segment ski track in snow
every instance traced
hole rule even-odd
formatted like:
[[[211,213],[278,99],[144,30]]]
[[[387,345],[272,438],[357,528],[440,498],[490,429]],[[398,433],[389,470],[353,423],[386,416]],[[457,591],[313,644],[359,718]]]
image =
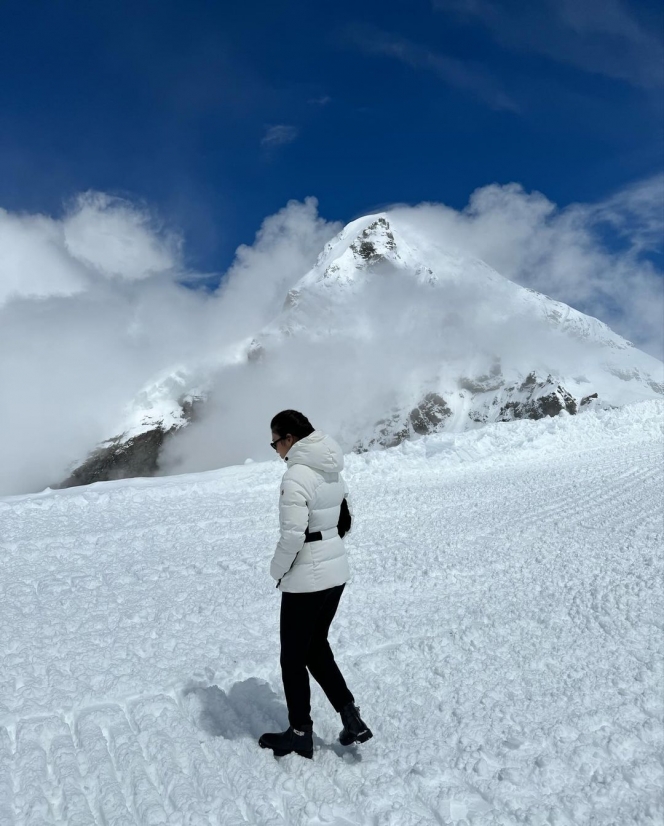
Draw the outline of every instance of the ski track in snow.
[[[662,460],[664,403],[649,402],[620,410],[546,421],[505,424],[462,435],[433,437],[390,451],[349,458],[348,478],[357,516],[348,546],[353,574],[330,634],[333,648],[375,738],[361,747],[344,749],[336,741],[340,722],[312,682],[315,752],[313,762],[292,755],[278,760],[255,744],[260,733],[287,726],[278,662],[279,595],[267,572],[276,537],[278,482],[284,467],[277,462],[169,479],[125,481],[0,501],[2,596],[0,617],[0,825],[4,826],[304,825],[377,826],[532,824],[662,824],[663,764]]]

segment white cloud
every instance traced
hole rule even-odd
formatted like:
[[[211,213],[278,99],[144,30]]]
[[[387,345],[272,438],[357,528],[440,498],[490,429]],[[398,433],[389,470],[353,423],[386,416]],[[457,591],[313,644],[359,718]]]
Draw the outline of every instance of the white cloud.
[[[261,141],[261,146],[274,147],[285,145],[294,142],[298,136],[299,132],[298,128],[292,125],[282,124],[276,124],[268,127]]]
[[[148,212],[117,198],[112,198],[102,193],[90,192],[78,197],[74,210],[63,220],[65,247],[71,255],[104,275],[132,280],[141,279],[179,269],[180,240],[176,235],[161,232],[153,224],[153,218]]]
[[[0,305],[12,297],[23,296],[71,295],[87,288],[88,274],[85,267],[71,256],[65,248],[63,231],[60,223],[44,216],[17,216],[0,209]]]
[[[33,296],[71,295],[87,290],[99,277],[138,280],[154,276],[171,278],[181,271],[179,252],[180,242],[176,235],[158,230],[150,214],[125,201],[99,193],[90,192],[79,196],[70,211],[60,220],[41,215],[13,215],[0,208],[0,305],[12,297]]]
[[[237,249],[235,260],[226,275],[218,292],[228,324],[237,338],[253,334],[276,315],[282,307],[287,291],[313,264],[327,241],[342,228],[340,223],[326,221],[318,216],[318,201],[310,197],[303,202],[291,201],[279,212],[265,219],[257,234],[253,246],[242,245]]]
[[[602,320],[642,349],[661,358],[664,351],[664,276],[643,253],[660,249],[664,235],[664,176],[659,175],[627,188],[597,204],[575,204],[560,210],[540,192],[527,193],[519,184],[485,186],[474,192],[465,210],[459,212],[439,204],[424,204],[417,207],[397,207],[394,211],[408,216],[413,222],[438,238],[453,251],[481,258],[507,278],[557,299]],[[618,250],[606,240],[603,224],[610,224],[622,237],[623,243]]]

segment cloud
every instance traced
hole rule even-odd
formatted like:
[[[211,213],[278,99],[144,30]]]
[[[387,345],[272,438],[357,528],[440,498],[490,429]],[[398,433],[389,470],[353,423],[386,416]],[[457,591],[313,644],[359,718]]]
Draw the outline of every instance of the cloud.
[[[18,216],[0,209],[0,305],[12,297],[27,296],[72,295],[86,289],[89,282],[89,273],[81,262],[73,258],[66,248],[62,225],[45,216],[34,215]]]
[[[321,107],[321,108],[329,104],[332,100],[330,96],[326,95],[321,96],[316,98],[312,98],[307,101],[311,105]]]
[[[276,147],[289,144],[293,142],[297,139],[299,132],[298,128],[292,125],[280,124],[276,124],[268,127],[261,141],[261,146],[272,147]]]
[[[142,207],[88,192],[61,218],[0,212],[0,388],[0,495],[38,490],[63,478],[70,467],[101,441],[117,435],[126,417],[126,406],[159,377],[182,367],[205,376],[278,316],[289,288],[313,266],[320,251],[342,226],[319,217],[316,199],[290,203],[264,220],[252,245],[243,245],[214,295],[182,287],[184,277],[195,283],[197,274],[183,271],[181,242]],[[476,191],[463,211],[438,204],[392,207],[390,211],[421,237],[423,250],[435,238],[435,249],[483,259],[505,276],[602,319],[641,348],[662,357],[663,275],[653,262],[661,251],[664,179],[660,176],[633,185],[596,204],[576,204],[560,209],[541,193],[527,192],[517,184],[486,186]],[[414,336],[404,349],[403,325],[417,317],[422,330],[435,329],[426,319],[435,312],[426,295],[388,274],[366,297],[373,317],[382,319],[381,326],[358,328],[354,339],[298,349],[297,341],[287,342],[278,361],[256,366],[249,380],[244,368],[226,363],[201,426],[173,444],[169,467],[200,469],[260,454],[265,421],[276,409],[300,405],[315,415],[317,426],[328,427],[353,417],[374,415],[376,398],[389,409],[391,388],[419,378],[412,364],[427,364],[428,338]],[[461,284],[449,310],[449,324],[470,301]],[[473,312],[481,315],[486,310],[475,302]],[[334,323],[334,307],[324,323]]]
[[[652,253],[661,255],[664,236],[664,175],[657,175],[626,188],[596,204],[574,204],[561,209],[539,192],[528,193],[519,184],[489,185],[474,192],[465,210],[457,211],[439,204],[424,204],[417,207],[394,207],[395,214],[404,215],[452,251],[480,258],[506,277],[522,285],[548,295],[588,314],[599,318],[642,349],[661,359],[664,352],[664,273],[652,263]]]
[[[277,314],[281,308],[288,290],[300,277],[310,269],[326,243],[343,227],[340,223],[327,221],[318,216],[318,201],[310,196],[303,202],[291,201],[280,211],[264,220],[252,245],[241,245],[236,251],[235,260],[223,279],[216,296],[223,302],[226,322],[234,337],[239,338],[254,334]]]
[[[495,110],[519,111],[519,106],[502,88],[498,82],[478,65],[437,52],[400,36],[369,26],[354,26],[346,29],[346,41],[358,49],[370,55],[380,55],[392,58],[414,69],[428,71],[435,75],[448,86],[468,93]]]
[[[66,249],[72,256],[103,275],[131,280],[143,279],[155,274],[170,272],[180,269],[180,256],[181,240],[176,234],[161,231],[147,210],[141,210],[125,201],[100,193],[90,192],[77,198],[74,208],[66,217],[62,224]]]
[[[590,72],[622,80],[639,87],[658,89],[664,86],[664,45],[661,38],[662,18],[642,22],[622,0],[544,0],[538,3],[494,2],[487,0],[433,0],[433,6],[438,10],[455,16],[462,21],[476,23],[486,28],[499,43],[508,48],[531,51]]]
[[[12,297],[71,295],[87,290],[97,280],[107,278],[138,280],[157,275],[170,277],[181,271],[180,254],[180,239],[173,233],[161,232],[148,212],[117,198],[99,193],[88,192],[79,196],[61,220],[41,215],[14,215],[0,209],[0,306]]]

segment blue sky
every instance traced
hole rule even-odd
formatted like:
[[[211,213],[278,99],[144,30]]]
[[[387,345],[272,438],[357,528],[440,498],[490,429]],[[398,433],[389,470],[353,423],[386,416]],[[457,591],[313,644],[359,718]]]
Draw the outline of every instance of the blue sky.
[[[316,195],[325,218],[344,221],[391,203],[431,200],[462,208],[475,188],[518,181],[527,190],[539,190],[558,205],[605,200],[613,191],[662,171],[664,73],[661,2],[608,0],[545,0],[533,4],[479,0],[367,0],[361,3],[179,1],[45,2],[7,0],[0,8],[0,206],[10,210],[57,214],[76,193],[93,189],[144,201],[185,234],[191,266],[209,271],[225,270],[238,244],[251,241],[262,220],[290,200]]]

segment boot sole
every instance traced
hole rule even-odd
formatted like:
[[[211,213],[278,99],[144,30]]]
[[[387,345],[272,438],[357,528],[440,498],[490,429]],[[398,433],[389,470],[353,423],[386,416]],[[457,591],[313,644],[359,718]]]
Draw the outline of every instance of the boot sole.
[[[273,753],[275,757],[283,757],[289,754],[294,753],[308,759],[313,759],[313,748],[310,752],[308,751],[300,751],[295,749],[291,750],[277,749],[272,749]],[[259,746],[264,749],[271,747],[259,740]]]

